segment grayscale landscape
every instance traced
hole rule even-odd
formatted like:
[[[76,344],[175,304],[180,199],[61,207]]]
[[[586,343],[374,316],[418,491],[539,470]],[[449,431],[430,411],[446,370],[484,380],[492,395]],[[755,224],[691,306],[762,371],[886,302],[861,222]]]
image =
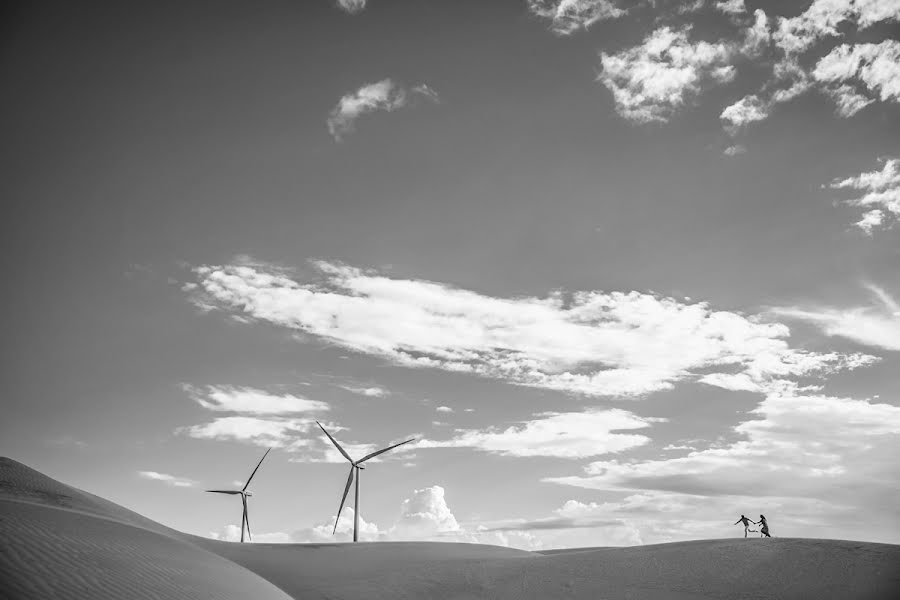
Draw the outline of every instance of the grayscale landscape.
[[[0,457],[0,600],[123,598],[532,598],[537,599],[894,598],[900,590],[900,0],[8,0],[0,5]]]

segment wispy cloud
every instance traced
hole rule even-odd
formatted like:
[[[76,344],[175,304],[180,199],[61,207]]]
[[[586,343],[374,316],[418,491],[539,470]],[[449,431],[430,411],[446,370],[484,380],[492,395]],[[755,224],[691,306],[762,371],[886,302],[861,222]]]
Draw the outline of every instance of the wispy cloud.
[[[348,134],[354,130],[356,121],[363,115],[377,111],[393,111],[409,104],[412,98],[418,97],[425,98],[432,101],[438,101],[438,94],[427,85],[421,84],[408,88],[396,83],[389,78],[373,83],[364,85],[354,92],[349,93],[343,96],[331,112],[327,123],[329,131],[336,141],[340,141]]]
[[[613,94],[617,110],[624,118],[639,122],[665,121],[690,98],[699,92],[703,83],[716,84],[730,81],[736,73],[730,62],[735,50],[734,45],[724,42],[713,43],[688,40],[689,28],[675,29],[665,26],[656,30],[639,45],[614,54],[601,53],[602,72],[598,78]]]
[[[882,170],[864,173],[848,178],[835,180],[828,186],[832,189],[851,189],[863,194],[845,202],[849,205],[866,209],[861,220],[855,224],[868,235],[873,235],[874,230],[884,227],[888,221],[892,224],[900,217],[900,159],[890,159],[885,161]]]
[[[551,22],[550,28],[553,32],[562,35],[568,35],[580,30],[586,29],[598,22],[605,20],[615,19],[627,13],[622,9],[613,0],[528,0],[528,8],[534,14]]]
[[[877,302],[877,305],[861,306],[848,308],[820,307],[781,307],[773,309],[774,313],[783,317],[803,320],[811,323],[821,329],[826,335],[846,338],[867,346],[900,352],[900,306],[896,300],[882,288],[869,283],[868,288]]]
[[[339,387],[352,393],[369,397],[386,397],[390,395],[390,391],[379,386],[363,386],[341,385]]]
[[[790,330],[780,323],[768,323],[733,312],[714,311],[705,303],[689,304],[652,294],[590,291],[569,294],[555,293],[545,298],[497,298],[428,281],[393,279],[344,265],[318,262],[322,280],[303,284],[283,275],[243,266],[202,266],[195,269],[202,301],[231,313],[315,335],[334,344],[387,359],[406,367],[429,367],[496,378],[516,384],[591,395],[636,396],[672,387],[677,381],[698,379],[697,371],[743,373],[756,382],[860,366],[866,358],[838,353],[818,353],[792,348],[787,341]]]
[[[289,394],[277,395],[249,387],[221,386],[210,385],[203,387],[184,385],[183,389],[201,406],[209,410],[223,412],[232,412],[257,415],[271,415],[326,411],[330,408],[327,403],[308,399]]]
[[[264,447],[274,447],[287,448],[293,451],[307,451],[301,437],[315,426],[315,414],[330,410],[327,403],[288,394],[273,394],[256,388],[227,386],[196,386],[184,385],[183,388],[195,402],[208,411],[235,413],[231,415],[218,417],[206,423],[178,428],[175,432],[199,439],[245,442]]]
[[[745,495],[802,497],[844,503],[853,506],[873,500],[872,506],[884,505],[878,499],[896,494],[896,461],[893,457],[900,437],[900,407],[863,400],[803,394],[787,389],[770,395],[751,413],[755,418],[742,422],[734,428],[740,440],[669,459],[594,462],[585,467],[585,475],[548,478],[544,481],[594,489],[613,490],[642,490],[703,496]]]
[[[651,440],[643,435],[623,433],[619,431],[647,428],[654,422],[665,420],[640,417],[630,412],[618,409],[560,413],[544,413],[531,420],[516,424],[505,429],[491,428],[483,430],[458,430],[453,438],[446,440],[421,440],[413,445],[417,448],[469,448],[507,456],[526,457],[542,456],[575,459],[619,452],[646,444]]]
[[[142,478],[160,482],[175,487],[192,487],[196,484],[193,480],[153,471],[138,471],[138,475]]]
[[[438,406],[434,409],[438,412],[450,413],[454,412],[452,408],[447,406]]]

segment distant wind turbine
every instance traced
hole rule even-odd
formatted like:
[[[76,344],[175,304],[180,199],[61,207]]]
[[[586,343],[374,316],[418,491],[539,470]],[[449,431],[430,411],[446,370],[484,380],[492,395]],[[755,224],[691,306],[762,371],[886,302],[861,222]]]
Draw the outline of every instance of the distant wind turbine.
[[[241,490],[206,490],[206,492],[233,495],[241,495],[243,508],[242,515],[241,537],[240,542],[244,543],[244,531],[246,526],[247,537],[252,541],[248,515],[248,498],[252,496],[252,492],[247,491],[248,486],[265,458],[271,450],[270,447],[263,456]]]
[[[413,438],[368,454],[358,461],[354,461],[335,439],[329,434],[321,424],[317,420],[317,424],[338,450],[350,463],[351,467],[336,519],[333,534],[335,533],[340,515],[343,509],[345,501],[351,485],[354,480],[354,472],[356,472],[356,478],[354,508],[354,516],[353,539],[354,543],[358,541],[359,502],[359,472],[366,467],[360,465],[368,460],[397,447],[414,441]]]

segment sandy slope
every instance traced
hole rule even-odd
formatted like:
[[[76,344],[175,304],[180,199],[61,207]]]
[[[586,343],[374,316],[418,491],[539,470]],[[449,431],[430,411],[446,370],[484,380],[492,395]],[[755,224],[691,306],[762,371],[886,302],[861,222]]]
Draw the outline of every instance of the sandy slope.
[[[0,459],[0,599],[63,598],[78,600],[114,598],[245,598],[249,599],[382,598],[398,599],[429,598],[599,598],[688,600],[706,598],[900,598],[900,546],[829,540],[783,539],[745,539],[709,540],[627,548],[594,548],[538,553],[481,545],[437,543],[298,544],[294,545],[225,543],[182,534],[107,501],[58,482],[9,459]]]

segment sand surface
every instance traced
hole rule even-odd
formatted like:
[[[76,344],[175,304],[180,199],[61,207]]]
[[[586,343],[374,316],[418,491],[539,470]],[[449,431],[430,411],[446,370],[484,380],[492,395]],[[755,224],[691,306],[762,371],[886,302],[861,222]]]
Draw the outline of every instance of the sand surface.
[[[311,599],[516,598],[541,600],[557,598],[674,600],[776,598],[809,599],[900,598],[900,546],[835,540],[735,538],[622,548],[587,548],[534,553],[486,545],[418,542],[339,544],[241,544],[216,541],[180,533],[96,496],[62,484],[10,459],[0,459],[0,599],[69,599],[182,598]]]

